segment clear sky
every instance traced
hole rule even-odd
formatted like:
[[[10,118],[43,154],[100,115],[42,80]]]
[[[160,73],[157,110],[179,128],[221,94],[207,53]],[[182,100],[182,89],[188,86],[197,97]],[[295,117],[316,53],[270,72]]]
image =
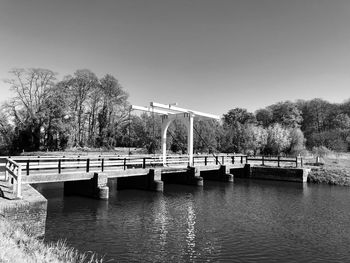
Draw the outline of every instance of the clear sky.
[[[129,93],[131,103],[142,106],[147,105],[152,101],[163,103],[178,102],[178,106],[220,115],[235,107],[242,107],[252,111],[282,100],[309,99],[317,97],[333,102],[341,102],[350,97],[350,1],[345,0],[171,0],[28,0],[0,0],[0,80],[9,77],[8,72],[13,67],[37,67],[50,69],[59,73],[59,79],[77,69],[88,68],[101,77],[107,73],[114,75]],[[0,82],[0,102],[11,95],[7,85]]]

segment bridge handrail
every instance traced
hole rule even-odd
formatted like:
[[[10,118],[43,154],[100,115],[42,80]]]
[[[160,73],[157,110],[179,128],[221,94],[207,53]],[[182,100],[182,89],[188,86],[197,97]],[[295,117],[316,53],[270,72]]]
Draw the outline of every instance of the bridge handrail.
[[[251,156],[246,158],[247,163],[249,161],[261,161],[263,166],[265,163],[266,162],[277,162],[277,166],[280,167],[280,163],[284,162],[295,163],[295,166],[298,167],[298,160],[299,158],[297,157],[291,158],[293,157],[279,157],[281,156],[274,157],[256,156]],[[300,166],[303,167],[303,158],[300,158],[300,162]]]
[[[162,165],[162,156],[160,155],[136,157],[137,156],[110,156],[106,157],[102,155],[97,156],[69,157],[39,157],[34,156],[26,157],[22,156],[9,158],[11,161],[15,161],[19,167],[21,164],[26,172],[26,175],[29,175],[29,171],[38,170],[50,170],[57,169],[59,174],[61,174],[63,169],[77,168],[78,169],[86,169],[87,173],[92,168],[99,168],[103,171],[105,167],[123,167],[124,170],[130,167],[134,167],[141,166],[142,168],[146,168],[146,166]],[[208,163],[218,163],[218,158],[222,158],[221,162],[223,163],[225,159],[235,158],[234,155],[221,154],[215,158],[210,155],[196,155],[192,158],[198,163],[204,161],[205,165]],[[173,155],[167,157],[166,164],[183,164],[188,163],[188,155]],[[240,154],[235,156],[239,157],[243,158]]]
[[[16,195],[16,198],[21,199],[22,197],[22,169],[21,165],[16,162],[17,161],[10,159],[12,158],[6,158],[5,171],[5,181],[9,181],[10,179],[10,177],[12,177],[14,181],[13,182],[14,186],[13,189]],[[16,180],[16,184],[15,182]]]
[[[38,156],[24,157],[24,156],[8,158],[6,160],[7,170],[10,175],[18,181],[18,177],[17,172],[14,167],[18,167],[26,171],[26,175],[30,175],[30,171],[41,171],[57,170],[58,174],[69,172],[68,170],[62,171],[65,169],[77,169],[88,172],[93,171],[104,171],[104,169],[108,169],[110,171],[116,169],[143,168],[163,165],[162,155],[142,156],[111,156],[99,155],[97,156],[60,157],[42,157]],[[242,164],[247,163],[250,161],[261,161],[263,166],[267,162],[276,162],[279,168],[280,167],[280,163],[287,162],[295,163],[298,167],[298,157],[294,158],[279,157],[251,156],[240,154],[219,154],[215,156],[205,154],[193,155],[193,163],[197,165],[222,164],[233,164],[238,163]],[[173,165],[177,164],[182,165],[188,163],[189,155],[168,155],[165,163]],[[301,157],[300,162],[301,166],[303,166],[303,161]]]

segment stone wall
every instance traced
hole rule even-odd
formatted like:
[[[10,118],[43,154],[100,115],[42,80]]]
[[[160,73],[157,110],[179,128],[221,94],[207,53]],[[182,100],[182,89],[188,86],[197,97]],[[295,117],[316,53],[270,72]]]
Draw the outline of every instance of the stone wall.
[[[6,218],[9,222],[13,222],[23,227],[30,234],[37,237],[42,237],[45,233],[45,228],[47,212],[47,199],[45,198],[37,191],[30,185],[23,185],[22,194],[24,199],[18,200],[11,200],[4,198],[0,198],[0,218],[2,217]]]
[[[256,166],[258,167],[252,167],[251,169],[251,173],[250,177],[253,178],[258,179],[279,180],[283,181],[302,182],[307,182],[307,178],[309,171],[309,169],[297,168],[288,168],[266,167],[260,167]]]
[[[309,174],[310,169],[300,168],[280,168],[276,167],[256,166],[251,167],[248,163],[242,168],[234,168],[229,171],[234,175],[235,178],[264,179],[269,180],[289,181],[296,182],[307,182],[308,172]]]

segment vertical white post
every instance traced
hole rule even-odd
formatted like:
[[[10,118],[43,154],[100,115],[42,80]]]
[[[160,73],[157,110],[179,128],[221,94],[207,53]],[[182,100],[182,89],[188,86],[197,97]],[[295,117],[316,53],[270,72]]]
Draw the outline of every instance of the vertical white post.
[[[188,122],[189,120],[188,131],[188,146],[189,162],[189,166],[193,166],[193,123],[194,117],[192,113],[189,113],[189,117]]]
[[[22,198],[21,191],[22,181],[21,183],[22,179],[22,170],[20,166],[18,166],[17,177],[17,198],[21,198],[20,199]]]
[[[164,126],[162,126],[162,152],[163,158],[162,156],[163,160],[162,158],[163,166],[167,165],[166,164],[166,130]]]
[[[168,119],[167,116],[164,116],[162,119],[162,132],[161,130],[162,136],[162,150],[163,158],[162,163],[163,161],[163,166],[167,165],[166,164],[166,140],[167,130],[170,124],[171,120]]]

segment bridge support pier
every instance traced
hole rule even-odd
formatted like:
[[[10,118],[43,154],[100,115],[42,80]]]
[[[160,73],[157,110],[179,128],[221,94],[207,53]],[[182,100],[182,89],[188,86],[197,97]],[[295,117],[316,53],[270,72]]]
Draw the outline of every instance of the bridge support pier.
[[[250,164],[245,164],[244,167],[232,168],[230,169],[230,173],[234,175],[235,178],[250,178],[251,176],[251,169]]]
[[[117,190],[126,189],[136,189],[152,191],[163,192],[164,186],[163,182],[161,180],[161,171],[159,170],[154,169],[150,169],[148,174],[147,175],[139,176],[121,177],[117,179]]]
[[[73,181],[68,181],[64,182],[64,194],[67,195],[78,195],[90,197],[100,199],[107,200],[109,197],[109,187],[107,186],[108,178],[106,174],[100,173],[94,173],[94,174],[93,178],[89,180]]]
[[[203,178],[198,175],[200,175],[198,169],[195,167],[188,167],[186,172],[180,173],[170,173],[162,174],[162,180],[164,183],[175,184],[192,185],[199,186],[203,186]]]
[[[233,182],[234,180],[233,176],[230,172],[230,169],[225,165],[221,165],[219,169],[217,170],[209,170],[205,171],[205,170],[200,172],[201,178],[202,176],[204,180],[208,180],[226,182]]]

